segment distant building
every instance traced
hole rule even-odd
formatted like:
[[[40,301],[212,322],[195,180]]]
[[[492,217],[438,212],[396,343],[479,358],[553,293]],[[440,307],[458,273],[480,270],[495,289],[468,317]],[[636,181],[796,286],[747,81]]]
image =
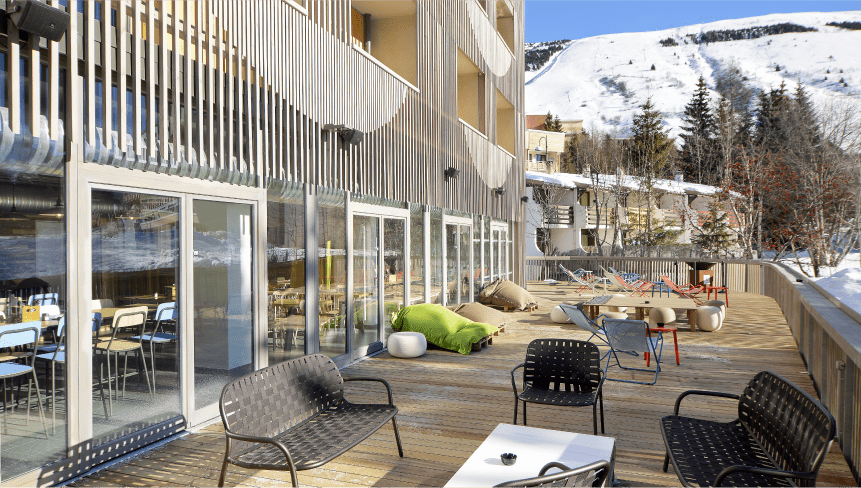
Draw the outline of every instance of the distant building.
[[[527,155],[526,170],[547,173],[555,173],[560,171],[560,164],[561,156],[564,150],[564,146],[566,134],[561,132],[554,132],[528,129],[526,132],[526,143]]]
[[[539,256],[549,252],[564,254],[595,252],[599,245],[613,245],[615,233],[618,241],[640,232],[647,218],[657,225],[680,232],[676,244],[689,244],[708,214],[709,203],[715,200],[721,188],[674,180],[655,180],[654,185],[656,195],[650,199],[640,189],[639,180],[629,176],[601,175],[588,175],[542,172],[531,170],[526,173],[527,193],[529,200],[526,211],[526,239],[524,250],[527,256]],[[741,227],[738,220],[731,213],[728,220],[731,228],[737,231]],[[732,233],[731,239],[735,239],[737,233]],[[530,168],[531,158],[526,165]]]

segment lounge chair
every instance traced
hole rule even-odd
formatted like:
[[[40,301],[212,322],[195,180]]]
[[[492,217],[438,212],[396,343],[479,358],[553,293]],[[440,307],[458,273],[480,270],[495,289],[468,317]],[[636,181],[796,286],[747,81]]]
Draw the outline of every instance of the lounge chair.
[[[687,284],[681,287],[675,283],[667,276],[662,276],[659,277],[669,288],[677,293],[682,297],[694,300],[697,305],[702,305],[703,301],[695,296],[697,294],[703,291],[706,288],[700,285]]]
[[[645,281],[640,281],[632,283],[627,282],[623,277],[618,274],[611,274],[611,279],[615,281],[618,286],[619,286],[632,297],[641,297],[646,296],[646,292],[650,290],[655,285],[653,282]]]
[[[582,270],[578,270],[578,272],[572,272],[560,264],[559,266],[568,279],[568,284],[579,284],[578,288],[573,291],[576,293],[580,293],[590,288],[593,293],[596,293],[595,286],[596,283],[594,279],[590,279],[586,277],[586,272]]]

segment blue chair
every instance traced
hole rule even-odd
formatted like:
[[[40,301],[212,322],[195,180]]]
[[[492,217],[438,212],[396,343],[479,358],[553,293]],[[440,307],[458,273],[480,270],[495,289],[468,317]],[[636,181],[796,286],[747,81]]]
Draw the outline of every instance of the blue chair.
[[[609,347],[609,343],[606,339],[606,334],[603,326],[588,317],[579,307],[566,304],[560,304],[559,306],[572,322],[580,328],[593,334],[586,340],[589,341],[595,336],[605,344]],[[604,313],[595,318],[597,319],[605,318],[605,320],[610,319]],[[630,351],[619,351],[634,355],[638,355],[637,353]],[[609,351],[599,358],[602,360],[610,353]]]
[[[31,295],[28,299],[27,305],[30,306],[36,305],[40,306],[49,305],[59,305],[58,301],[59,293],[47,293],[45,294],[39,294]]]
[[[52,434],[56,434],[56,365],[59,364],[65,365],[66,316],[59,318],[57,333],[58,341],[54,344],[39,346],[38,351],[42,353],[36,355],[36,359],[46,361],[51,363],[51,397],[52,419]],[[92,331],[97,333],[101,325],[102,317],[101,313],[92,313]],[[106,417],[108,416],[103,390],[102,391],[102,400]],[[46,365],[46,376],[47,374],[47,363]]]
[[[606,319],[603,324],[606,338],[610,346],[610,352],[612,358],[608,355],[604,372],[606,380],[649,385],[655,384],[660,370],[660,361],[663,342],[662,334],[653,338],[650,334],[648,323],[644,321],[638,320]],[[656,366],[654,370],[650,369],[630,367],[623,366],[620,362],[617,352],[627,352],[628,350],[637,353],[648,353],[655,358]],[[607,374],[611,359],[615,359],[617,366],[624,370],[654,373],[654,380],[650,382],[610,378]]]
[[[178,310],[175,301],[159,304],[154,319],[150,322],[154,324],[153,333],[134,336],[130,340],[141,340],[149,343],[149,347],[152,367],[152,387],[155,391],[155,365],[154,344],[163,344],[176,341],[178,336],[164,331],[164,323],[171,323],[175,324],[178,316]]]
[[[46,437],[48,436],[42,405],[42,400],[34,366],[35,362],[35,355],[29,354],[29,364],[27,364],[28,356],[21,356],[23,364],[12,361],[0,362],[0,377],[3,381],[4,431],[7,429],[7,417],[8,409],[6,403],[6,380],[29,374],[33,376],[28,380],[27,419],[29,425],[29,415],[31,407],[32,387],[35,382],[39,411]],[[33,321],[0,327],[0,348],[10,348],[31,346],[34,351],[41,335],[41,322]]]

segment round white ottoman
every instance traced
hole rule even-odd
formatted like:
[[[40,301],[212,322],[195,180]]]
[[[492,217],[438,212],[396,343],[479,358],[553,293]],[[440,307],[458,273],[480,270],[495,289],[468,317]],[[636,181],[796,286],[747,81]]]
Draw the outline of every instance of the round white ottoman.
[[[388,338],[387,346],[390,354],[395,357],[402,358],[414,358],[425,354],[427,347],[427,341],[424,335],[418,332],[398,332],[391,334]]]
[[[627,313],[621,312],[605,312],[603,315],[605,316],[601,318],[601,325],[604,326],[604,320],[609,319],[619,319],[626,320],[629,318]]]
[[[719,330],[721,326],[721,312],[719,308],[711,306],[701,306],[696,310],[697,318],[697,327],[702,330],[711,332]]]
[[[610,312],[626,312],[628,307],[620,306],[608,306],[607,309]],[[625,298],[626,296],[622,294],[612,294],[611,297]]]
[[[721,312],[720,317],[720,328],[725,320],[727,313],[727,308],[725,302],[720,300],[710,300],[703,303],[704,306],[710,306],[719,308]]]
[[[564,312],[560,306],[556,306],[551,310],[550,317],[551,321],[555,323],[571,323],[571,321],[567,314]]]
[[[676,321],[676,314],[672,308],[664,307],[654,307],[649,312],[649,323],[651,327],[657,327],[657,324],[662,323],[668,326]]]

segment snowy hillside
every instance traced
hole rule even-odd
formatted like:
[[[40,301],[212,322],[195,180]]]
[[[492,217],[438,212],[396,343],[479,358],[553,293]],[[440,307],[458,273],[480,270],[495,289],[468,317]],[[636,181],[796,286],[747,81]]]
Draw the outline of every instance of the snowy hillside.
[[[693,94],[698,77],[703,75],[715,101],[720,97],[715,90],[716,75],[735,65],[751,88],[759,90],[779,86],[783,80],[791,91],[799,81],[804,85],[817,105],[847,102],[861,105],[861,30],[852,30],[825,25],[832,22],[861,22],[861,11],[849,12],[778,14],[694,25],[660,31],[605,35],[572,41],[538,70],[527,73],[526,96],[527,114],[545,114],[549,111],[565,119],[582,119],[587,130],[592,128],[627,135],[633,115],[650,95],[656,107],[664,113],[664,120],[676,137],[682,124],[681,113]],[[813,32],[797,32],[724,42],[694,43],[693,38],[711,31],[738,30],[776,25],[788,22],[817,30]],[[669,37],[679,45],[661,46]]]

